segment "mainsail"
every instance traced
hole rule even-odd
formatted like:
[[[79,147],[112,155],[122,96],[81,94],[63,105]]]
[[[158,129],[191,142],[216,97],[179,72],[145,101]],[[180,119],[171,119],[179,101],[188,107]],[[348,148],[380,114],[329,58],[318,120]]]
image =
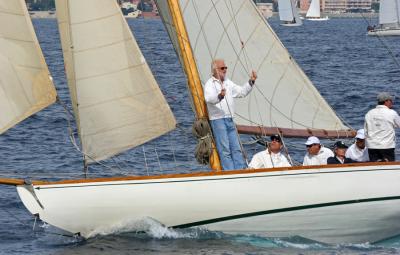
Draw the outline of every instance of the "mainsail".
[[[236,100],[235,122],[242,127],[276,127],[293,130],[304,130],[303,136],[312,134],[312,130],[333,130],[335,135],[344,135],[339,131],[348,129],[318,92],[311,82],[290,55],[266,21],[258,11],[252,0],[179,0],[181,12],[189,35],[189,39],[195,58],[200,77],[203,84],[208,80],[211,74],[210,65],[212,59],[223,58],[229,67],[228,76],[239,85],[249,80],[249,73],[253,69],[258,72],[257,85],[248,97]],[[178,55],[182,55],[177,44],[177,35],[171,22],[171,14],[167,0],[156,0],[159,10]],[[298,136],[294,134],[290,136]]]
[[[400,28],[400,0],[381,0],[380,5],[379,24],[391,26],[389,27],[396,27]]]
[[[320,0],[312,0],[309,8],[306,14],[306,17],[315,18],[320,18]]]
[[[144,143],[174,129],[176,124],[175,119],[151,72],[115,0],[56,0],[57,14],[70,94],[84,154],[88,156],[88,162],[95,160],[102,160],[121,152]]]
[[[0,41],[0,127],[0,134],[4,132],[26,118],[55,102],[56,98],[56,92],[47,66],[34,31],[24,0],[0,0]]]

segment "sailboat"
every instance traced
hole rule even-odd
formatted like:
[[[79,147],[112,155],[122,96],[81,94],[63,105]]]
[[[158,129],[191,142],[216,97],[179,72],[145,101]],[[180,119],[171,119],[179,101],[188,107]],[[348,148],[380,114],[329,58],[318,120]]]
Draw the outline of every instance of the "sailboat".
[[[400,0],[382,0],[380,3],[379,22],[379,26],[375,28],[375,26],[368,29],[368,35],[375,36],[393,36],[400,35]]]
[[[329,16],[321,17],[320,10],[320,0],[312,0],[309,8],[306,14],[306,18],[307,20],[316,21],[324,21],[329,20]]]
[[[54,181],[42,180],[0,179],[1,184],[16,186],[19,197],[29,212],[49,224],[75,235],[89,238],[108,229],[149,218],[167,227],[178,228],[201,226],[210,230],[278,237],[298,236],[328,243],[347,243],[374,242],[400,234],[400,162],[315,166],[301,166],[267,169],[241,169],[221,172],[215,149],[210,159],[213,171],[199,173],[76,179]],[[211,59],[221,57],[230,65],[230,76],[239,82],[248,80],[247,70],[256,69],[259,75],[256,87],[250,98],[238,102],[238,132],[277,132],[286,137],[303,137],[313,134],[328,137],[352,136],[354,131],[344,125],[289,54],[251,0],[214,1],[210,0],[156,0],[159,11],[188,79],[188,84],[197,118],[207,118],[207,113],[202,92],[202,83],[208,78]],[[111,0],[56,0],[57,14],[67,76],[73,108],[81,142],[81,149],[87,163],[95,163],[173,130],[176,122],[145,61],[115,1]],[[10,21],[8,27],[1,27],[1,71],[9,86],[2,80],[1,102],[9,102],[6,114],[1,115],[1,132],[55,101],[55,92],[23,0],[17,1],[1,0],[0,17]],[[258,114],[254,107],[259,104],[266,116]],[[19,84],[23,93],[14,93],[13,89]],[[24,97],[30,100],[24,109]],[[23,65],[28,58],[30,65]]]
[[[301,26],[302,22],[300,18],[294,1],[292,0],[279,0],[278,5],[280,20],[284,23],[281,23],[281,25],[286,26]]]

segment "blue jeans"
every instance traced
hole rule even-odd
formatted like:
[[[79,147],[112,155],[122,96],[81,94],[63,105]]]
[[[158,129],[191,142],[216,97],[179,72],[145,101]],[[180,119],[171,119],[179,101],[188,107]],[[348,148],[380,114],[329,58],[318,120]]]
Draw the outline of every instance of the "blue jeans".
[[[216,145],[219,155],[221,162],[222,167],[224,170],[239,169],[245,169],[246,165],[241,149],[237,132],[232,118],[221,118],[223,119],[212,120],[210,121],[213,132]]]

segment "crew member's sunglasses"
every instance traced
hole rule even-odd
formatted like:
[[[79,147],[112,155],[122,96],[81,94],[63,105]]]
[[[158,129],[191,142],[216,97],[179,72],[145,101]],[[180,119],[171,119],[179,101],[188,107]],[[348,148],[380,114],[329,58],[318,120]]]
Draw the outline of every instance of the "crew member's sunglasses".
[[[221,67],[218,69],[223,70],[227,70],[229,68],[225,66],[226,67]]]

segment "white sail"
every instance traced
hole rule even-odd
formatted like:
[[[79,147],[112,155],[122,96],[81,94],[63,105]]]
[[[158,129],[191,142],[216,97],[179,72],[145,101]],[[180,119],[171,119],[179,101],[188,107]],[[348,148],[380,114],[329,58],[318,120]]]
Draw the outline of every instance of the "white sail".
[[[0,133],[4,132],[19,122],[55,102],[56,96],[56,92],[32,25],[24,0],[0,0],[0,102]]]
[[[393,24],[398,26],[399,28],[400,20],[400,0],[381,0],[380,5],[379,24]]]
[[[301,18],[300,20],[295,4],[296,3],[292,0],[279,0],[278,2],[279,16],[281,21],[296,24],[296,23],[300,25],[302,24]]]
[[[232,80],[241,85],[248,81],[250,72],[253,68],[259,73],[255,89],[245,98],[236,100],[235,120],[237,124],[247,125],[292,128],[308,128],[338,130],[347,128],[337,116],[289,54],[269,25],[259,13],[252,0],[227,0],[223,1],[207,0],[180,0],[180,6],[183,16],[202,82],[205,83],[211,75],[210,64],[213,58],[223,58],[228,66],[228,74]],[[177,36],[168,20],[171,20],[170,13],[166,0],[157,0],[160,13],[172,38]],[[174,48],[178,49],[176,43]]]
[[[57,14],[68,81],[72,102],[81,140],[83,152],[89,156],[89,160],[102,160],[133,147],[140,145],[175,128],[176,121],[151,72],[115,0],[56,0]]]
[[[278,3],[279,16],[281,21],[289,21],[289,22],[293,21],[294,17],[292,10],[292,5],[291,0],[279,0]]]
[[[292,11],[294,16],[295,22],[300,25],[302,25],[302,19],[301,21],[300,16],[298,12],[296,4],[298,2],[295,0],[291,0]]]
[[[309,8],[306,14],[306,18],[307,17],[319,18],[320,16],[320,0],[312,0]]]

